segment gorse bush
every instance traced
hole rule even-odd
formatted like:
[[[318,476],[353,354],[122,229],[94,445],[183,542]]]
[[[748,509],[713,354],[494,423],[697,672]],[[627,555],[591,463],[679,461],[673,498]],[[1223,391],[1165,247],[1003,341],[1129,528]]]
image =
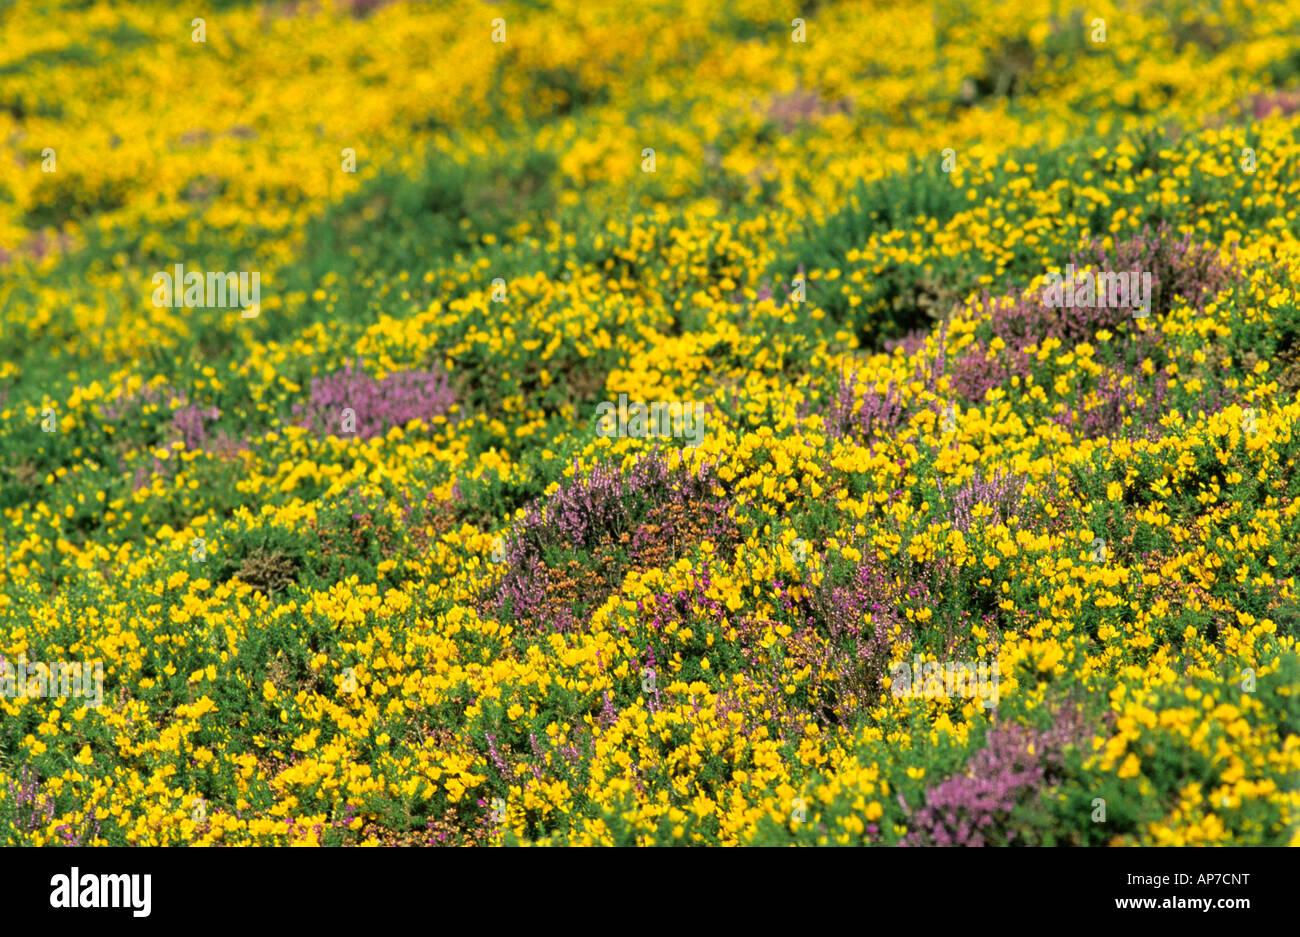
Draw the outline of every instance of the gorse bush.
[[[201,42],[155,0],[112,5],[0,3],[0,419],[0,839],[11,845],[455,845],[504,844],[1024,845],[1294,844],[1300,811],[1299,569],[1300,253],[1297,247],[1300,10],[1284,5],[1120,9],[1020,0],[1001,5],[832,2],[780,17],[755,5],[504,3],[211,4]],[[6,669],[21,662],[102,662],[102,699],[57,696]],[[608,417],[612,401],[678,405],[698,420],[675,434]],[[181,302],[154,304],[154,277],[181,266],[204,282],[174,284]],[[206,288],[243,273],[259,275],[256,305]]]

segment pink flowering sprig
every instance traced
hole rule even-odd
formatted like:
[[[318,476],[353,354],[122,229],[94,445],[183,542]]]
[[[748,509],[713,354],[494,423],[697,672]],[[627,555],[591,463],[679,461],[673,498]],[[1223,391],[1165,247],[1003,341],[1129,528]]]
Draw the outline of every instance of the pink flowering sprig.
[[[497,735],[494,733],[485,733],[485,737],[491,762],[497,770],[503,781],[507,786],[511,783],[512,775],[498,750],[496,745]]]
[[[27,766],[23,766],[17,783],[9,782],[8,787],[9,800],[15,807],[14,821],[16,829],[25,833],[34,832],[52,822],[56,808],[54,799],[42,789],[38,775]]]
[[[533,757],[533,763],[531,768],[535,778],[539,780],[542,778],[542,767],[546,762],[544,753],[541,750],[535,733],[530,731],[529,736],[530,747]]]
[[[647,704],[648,710],[653,713],[659,710],[662,706],[658,681],[659,675],[657,659],[653,646],[647,645],[645,651],[645,660],[642,668],[649,671],[654,675],[654,681]]]

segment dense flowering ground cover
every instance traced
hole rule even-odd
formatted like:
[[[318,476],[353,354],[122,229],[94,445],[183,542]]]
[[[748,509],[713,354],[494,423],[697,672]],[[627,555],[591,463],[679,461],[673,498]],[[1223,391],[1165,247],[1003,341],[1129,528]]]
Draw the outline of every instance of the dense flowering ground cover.
[[[1247,844],[1300,842],[1300,599],[1296,595],[1300,389],[1300,6],[1239,0],[1205,3],[861,3],[210,3],[201,26],[170,3],[17,2],[0,5],[0,531],[0,657],[104,663],[101,704],[16,691],[0,696],[0,829],[7,844]],[[152,276],[174,268],[260,272],[258,310],[155,305]],[[625,400],[702,404],[701,435],[610,432],[596,410]],[[1087,279],[1149,273],[1147,308],[1060,302],[1053,293],[1069,263]],[[953,692],[953,663],[980,665],[979,692]]]

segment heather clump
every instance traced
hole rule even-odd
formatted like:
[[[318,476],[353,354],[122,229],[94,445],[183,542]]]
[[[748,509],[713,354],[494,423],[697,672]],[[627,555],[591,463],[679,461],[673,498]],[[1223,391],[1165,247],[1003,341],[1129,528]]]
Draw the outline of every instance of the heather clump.
[[[1097,279],[1130,274],[1151,274],[1151,292],[1146,316],[1155,321],[1166,315],[1178,297],[1199,312],[1236,274],[1212,247],[1194,243],[1190,233],[1178,239],[1163,224],[1154,234],[1148,226],[1136,236],[1107,249],[1101,239],[1092,239],[1069,257],[1078,278],[1090,274]],[[1100,330],[1134,332],[1135,309],[1131,298],[1125,303],[1094,293],[1092,301],[1067,305],[1047,303],[1048,290],[1044,288],[1002,300],[991,300],[985,293],[978,306],[986,311],[991,338],[1001,339],[1012,355],[1047,338],[1057,338],[1068,349],[1082,342],[1094,342]],[[975,342],[964,355],[984,357],[989,349],[986,342]]]
[[[499,555],[507,570],[489,597],[486,608],[498,612],[509,607],[520,618],[535,620],[540,617],[557,624],[574,622],[573,614],[565,614],[564,599],[585,599],[587,605],[608,595],[626,571],[654,567],[672,561],[694,544],[706,539],[727,549],[737,538],[736,524],[729,515],[729,499],[721,490],[711,465],[692,470],[684,461],[651,453],[622,468],[604,462],[573,478],[548,497],[531,506],[502,541]]]
[[[122,445],[129,447],[169,446],[179,441],[188,451],[206,451],[227,458],[249,449],[248,444],[224,429],[214,432],[214,425],[221,417],[222,411],[215,405],[190,402],[185,392],[165,384],[143,386],[132,393],[120,392],[102,407],[104,419],[120,428],[119,435]]]
[[[856,373],[849,367],[841,371],[838,388],[822,415],[833,438],[851,435],[868,440],[886,436],[901,426],[907,419],[907,410],[896,387],[891,384],[883,391],[878,391],[869,385],[858,399]]]
[[[52,823],[55,815],[56,806],[54,798],[45,792],[36,773],[24,766],[16,780],[9,781],[7,785],[9,805],[12,811],[11,821],[17,830],[27,833],[43,828]]]
[[[1091,439],[1118,436],[1156,438],[1159,432],[1158,420],[1167,410],[1166,398],[1169,381],[1165,373],[1157,372],[1149,378],[1128,376],[1120,373],[1106,372],[1099,376],[1094,401],[1068,407],[1052,418],[1054,423],[1072,429],[1080,438]]]
[[[350,363],[332,374],[312,379],[309,401],[294,405],[293,413],[299,424],[322,434],[339,436],[355,434],[358,438],[368,439],[384,435],[393,427],[403,427],[412,420],[420,419],[427,423],[447,413],[455,403],[455,393],[442,369],[393,372],[380,380],[365,373],[358,364]]]
[[[186,404],[173,411],[172,425],[187,449],[200,449],[205,446],[209,438],[206,424],[218,420],[220,416],[220,410],[214,406],[207,406]]]
[[[788,93],[775,95],[768,101],[766,118],[778,125],[783,134],[788,134],[805,124],[811,123],[828,116],[840,114],[847,115],[853,112],[853,102],[850,98],[826,99],[813,90],[805,89],[797,89]]]
[[[801,582],[789,583],[778,577],[772,584],[779,606],[792,632],[784,647],[793,673],[808,668],[807,705],[821,721],[839,723],[871,703],[878,696],[894,647],[913,643],[914,628],[904,609],[925,607],[935,598],[929,585],[917,580],[905,581],[867,560],[827,568],[828,555],[810,557]]]
[[[1049,287],[998,299],[987,292],[972,301],[972,310],[982,321],[975,340],[954,357],[947,370],[951,389],[956,396],[980,404],[992,389],[1023,387],[1036,371],[1034,351],[1053,338],[1067,351],[1082,345],[1106,344],[1105,374],[1098,379],[1094,404],[1070,407],[1056,418],[1057,424],[1073,426],[1087,438],[1116,434],[1128,415],[1138,422],[1151,420],[1164,410],[1167,378],[1160,370],[1170,358],[1161,329],[1137,326],[1137,321],[1158,322],[1180,300],[1199,312],[1239,274],[1212,247],[1194,242],[1190,234],[1177,238],[1163,224],[1153,233],[1149,228],[1109,249],[1098,239],[1091,240],[1069,257],[1079,285],[1090,278],[1096,287],[1092,300],[1065,305],[1058,296],[1048,303]],[[1149,275],[1151,289],[1144,308],[1136,308],[1137,301],[1123,284]],[[1119,297],[1105,297],[1103,283],[1121,292]]]
[[[562,486],[546,499],[530,508],[514,529],[507,552],[509,559],[537,554],[549,547],[563,542],[576,547],[592,547],[603,537],[618,538],[631,531],[631,524],[650,507],[670,501],[681,503],[702,500],[711,496],[716,481],[709,465],[694,473],[684,462],[652,453],[634,461],[625,468],[602,462]]]
[[[976,523],[995,525],[1008,523],[1017,516],[1025,481],[1023,477],[994,470],[986,479],[978,474],[963,485],[947,488],[940,482],[939,487],[949,506],[953,527],[964,533],[969,533]]]
[[[1099,279],[1104,275],[1150,275],[1151,294],[1146,314],[1153,322],[1162,318],[1179,298],[1198,311],[1232,280],[1233,271],[1212,247],[1194,242],[1190,233],[1179,239],[1163,224],[1153,233],[1148,226],[1139,234],[1108,249],[1101,239],[1090,239],[1068,259],[1079,278],[1089,273]],[[1018,299],[992,304],[991,333],[1015,350],[1056,337],[1069,349],[1082,342],[1092,342],[1101,330],[1134,332],[1135,299],[1121,304],[1115,296],[1105,297],[1094,291],[1093,300],[1070,305],[1048,304],[1046,289],[1023,292]]]
[[[1195,241],[1190,231],[1180,239],[1162,222],[1154,232],[1147,226],[1136,236],[1108,249],[1100,239],[1093,239],[1071,260],[1080,268],[1087,266],[1102,272],[1150,272],[1153,278],[1154,292],[1150,314],[1160,319],[1168,312],[1177,297],[1197,311],[1203,310],[1208,302],[1231,281],[1235,274],[1233,267],[1221,259],[1219,251],[1212,246]]]
[[[1262,121],[1266,118],[1276,115],[1283,117],[1290,116],[1300,110],[1300,92],[1277,89],[1268,92],[1253,94],[1245,106],[1251,118],[1255,121]]]
[[[1003,386],[1014,378],[1025,379],[1031,371],[1031,357],[1019,349],[1006,346],[998,350],[993,350],[982,344],[975,344],[952,361],[948,374],[951,388],[956,396],[974,403],[982,403],[990,390]]]
[[[911,812],[904,802],[904,810],[910,813],[909,831],[899,845],[928,846],[1041,845],[1044,832],[1029,821],[1036,801],[1040,801],[1051,787],[1061,782],[1068,750],[1082,745],[1091,735],[1091,728],[1077,709],[1062,708],[1052,726],[1042,731],[1014,723],[990,728],[983,747],[971,758],[965,773],[948,778],[926,790],[924,805]]]

